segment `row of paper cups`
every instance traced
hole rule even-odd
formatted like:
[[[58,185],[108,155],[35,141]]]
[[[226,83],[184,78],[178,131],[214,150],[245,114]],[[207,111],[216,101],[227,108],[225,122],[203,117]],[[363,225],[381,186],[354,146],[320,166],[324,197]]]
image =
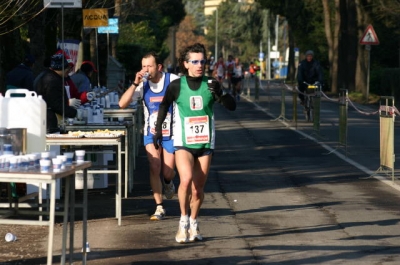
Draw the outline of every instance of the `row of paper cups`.
[[[74,152],[66,152],[62,155],[56,155],[51,152],[34,153],[26,155],[0,155],[0,171],[7,171],[11,172],[33,170],[39,166],[41,172],[49,172],[51,167],[55,173],[66,167],[72,165],[74,154],[76,155],[76,162],[79,163],[84,162],[85,150],[77,150]]]

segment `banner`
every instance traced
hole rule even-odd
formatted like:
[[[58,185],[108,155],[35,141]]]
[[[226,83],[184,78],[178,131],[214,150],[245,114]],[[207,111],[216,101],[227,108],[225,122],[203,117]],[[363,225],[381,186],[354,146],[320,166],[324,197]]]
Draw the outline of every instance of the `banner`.
[[[101,9],[83,9],[83,26],[86,27],[92,28],[99,27],[103,27],[108,26],[108,11],[105,7]]]
[[[70,58],[74,64],[74,69],[79,69],[76,64],[78,59],[79,47],[80,42],[79,40],[67,39],[68,40],[64,40],[64,44],[63,46],[61,40],[58,40],[57,45],[57,49],[63,49],[65,52]]]

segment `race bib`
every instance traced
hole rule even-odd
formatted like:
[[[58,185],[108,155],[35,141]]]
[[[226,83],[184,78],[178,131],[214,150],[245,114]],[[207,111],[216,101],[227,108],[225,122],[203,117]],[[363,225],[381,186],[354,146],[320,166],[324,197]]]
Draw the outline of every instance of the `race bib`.
[[[206,114],[206,116],[185,117],[184,124],[185,136],[186,144],[191,144],[208,143],[210,142],[209,123],[209,118]]]
[[[167,115],[163,123],[162,124],[162,135],[165,137],[167,137],[171,135],[171,114],[169,113],[167,113]],[[155,134],[155,128],[157,120],[158,112],[154,112],[150,115],[149,119],[150,131],[152,134]]]

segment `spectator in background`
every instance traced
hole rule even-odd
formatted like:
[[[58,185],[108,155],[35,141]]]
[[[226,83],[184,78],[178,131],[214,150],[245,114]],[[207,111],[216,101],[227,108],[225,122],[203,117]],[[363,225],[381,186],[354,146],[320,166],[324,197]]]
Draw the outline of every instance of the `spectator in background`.
[[[50,68],[45,70],[37,82],[35,89],[38,94],[42,96],[47,106],[47,133],[53,133],[60,132],[58,117],[74,118],[77,114],[76,108],[80,105],[73,102],[70,104],[68,96],[63,83],[63,76],[66,77],[69,71],[71,71],[73,64],[69,62],[63,52],[58,52],[52,56],[50,62]]]
[[[34,80],[33,85],[34,92],[35,90],[36,92],[37,83],[38,81],[46,71],[45,70],[38,74]],[[46,57],[43,61],[43,67],[47,69],[48,68],[49,68],[51,63],[51,59],[50,57]]]
[[[242,64],[240,62],[239,58],[236,57],[235,60],[235,66],[233,70],[232,79],[231,77],[233,87],[232,90],[232,94],[234,98],[238,101],[240,100],[241,88],[242,80],[244,77],[244,73]]]
[[[257,72],[261,71],[260,70],[260,67],[253,62],[250,62],[249,69],[249,74],[250,72],[252,79],[255,76],[257,76]]]
[[[216,78],[216,79],[220,84],[221,88],[223,88],[223,83],[225,71],[226,67],[225,68],[224,60],[222,56],[221,56],[217,59],[219,60],[215,63],[213,72],[212,77]]]
[[[233,69],[235,68],[235,64],[234,57],[232,55],[228,55],[228,60],[226,62],[226,76],[228,83],[228,91],[234,94],[232,86],[232,81]],[[231,90],[232,88],[232,92]]]
[[[210,76],[211,77],[214,70],[215,62],[214,56],[211,56],[210,59],[209,58],[207,65],[208,63],[208,76]]]
[[[6,78],[6,90],[10,89],[11,88],[25,88],[31,91],[33,91],[33,87],[34,77],[33,73],[32,68],[35,62],[35,58],[31,55],[26,55],[23,62],[7,73]]]
[[[90,79],[93,73],[93,72],[97,72],[97,71],[92,61],[83,61],[79,70],[74,74],[70,77],[78,89],[78,90],[81,94],[83,92],[87,92],[91,91],[91,83]]]
[[[173,73],[174,68],[171,62],[172,61],[168,61],[167,70],[168,73]]]

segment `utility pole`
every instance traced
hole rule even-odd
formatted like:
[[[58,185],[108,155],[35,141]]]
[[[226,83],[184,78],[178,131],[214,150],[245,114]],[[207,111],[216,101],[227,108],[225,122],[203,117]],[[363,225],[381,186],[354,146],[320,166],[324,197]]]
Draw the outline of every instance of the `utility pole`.
[[[216,14],[215,31],[215,55],[214,55],[216,62],[218,59],[218,6],[216,9]]]

